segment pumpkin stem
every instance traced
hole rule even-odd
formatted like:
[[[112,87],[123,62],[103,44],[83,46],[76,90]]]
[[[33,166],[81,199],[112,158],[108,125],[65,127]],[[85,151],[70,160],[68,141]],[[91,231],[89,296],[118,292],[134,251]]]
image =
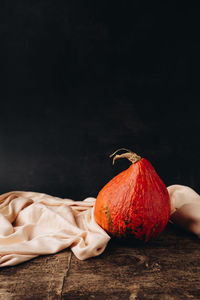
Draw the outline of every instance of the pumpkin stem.
[[[117,150],[116,151],[108,157],[111,157],[109,158],[113,157],[113,162],[112,162],[114,166],[115,159],[116,160],[120,158],[126,158],[133,163],[134,163],[140,160],[141,158],[140,156],[128,149],[124,148],[121,148]],[[122,151],[120,150],[124,150],[128,152],[118,155],[120,154],[115,154],[119,151]]]

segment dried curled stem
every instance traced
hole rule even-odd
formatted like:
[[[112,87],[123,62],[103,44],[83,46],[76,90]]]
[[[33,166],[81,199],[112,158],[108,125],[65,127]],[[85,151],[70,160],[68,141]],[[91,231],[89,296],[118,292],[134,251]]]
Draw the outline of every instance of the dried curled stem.
[[[113,157],[113,161],[112,162],[114,166],[115,159],[116,160],[122,158],[126,158],[133,163],[134,163],[140,160],[141,158],[140,156],[128,149],[124,148],[121,148],[117,150],[116,151],[108,157],[111,157],[109,158]],[[119,155],[120,154],[115,154],[118,152],[123,150],[127,152],[125,153],[123,153]]]

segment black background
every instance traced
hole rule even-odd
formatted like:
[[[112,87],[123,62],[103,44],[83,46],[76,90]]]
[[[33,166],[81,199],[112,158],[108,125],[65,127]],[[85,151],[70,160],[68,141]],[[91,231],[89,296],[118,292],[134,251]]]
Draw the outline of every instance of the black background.
[[[199,180],[200,150],[199,133],[200,129],[199,112],[199,64],[200,58],[199,21],[199,11],[197,7],[178,5],[175,1],[162,4],[158,2],[128,1],[78,1],[28,0],[24,1],[9,1],[2,11],[1,60],[2,79],[1,83],[0,126],[0,193],[12,190],[29,190],[48,193],[58,196],[81,200],[88,196],[96,196],[100,188],[115,175],[130,165],[125,159],[112,166],[109,155],[118,148],[125,147],[131,149],[149,160],[167,185],[178,183],[188,185],[200,192]]]

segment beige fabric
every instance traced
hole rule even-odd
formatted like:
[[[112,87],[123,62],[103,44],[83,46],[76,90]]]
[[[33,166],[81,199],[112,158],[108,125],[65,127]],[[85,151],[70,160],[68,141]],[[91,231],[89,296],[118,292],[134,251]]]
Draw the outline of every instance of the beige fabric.
[[[195,192],[194,190],[189,187],[180,185],[173,185],[168,187],[168,190],[170,198],[172,211],[171,210],[171,215],[170,220],[174,223],[195,234],[199,237],[200,237],[200,195]]]
[[[62,199],[45,194],[32,192],[13,191],[0,196],[0,267],[15,265],[33,258],[41,254],[52,254],[70,246],[76,257],[82,260],[101,254],[104,250],[110,238],[107,234],[95,221],[93,212],[94,208],[95,198],[88,198],[83,201],[75,201],[68,199]]]
[[[7,266],[12,266],[31,259],[39,255],[46,254],[52,254],[70,246],[76,257],[82,260],[101,254],[104,250],[110,238],[106,232],[95,222],[94,215],[94,210],[95,198],[88,198],[83,201],[75,201],[68,199],[63,199],[45,194],[32,192],[15,191],[0,195],[0,267]],[[172,205],[171,220],[189,230],[199,235],[200,233],[200,196],[188,187],[178,185],[168,186],[168,189]]]

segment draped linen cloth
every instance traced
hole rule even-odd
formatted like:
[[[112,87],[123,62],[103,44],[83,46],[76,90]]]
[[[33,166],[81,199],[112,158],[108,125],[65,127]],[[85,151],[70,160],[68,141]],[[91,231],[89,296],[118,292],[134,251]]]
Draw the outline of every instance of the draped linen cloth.
[[[171,208],[171,212],[170,221],[182,227],[188,231],[191,232],[199,237],[200,237],[200,195],[197,193],[191,188],[186,186],[180,185],[172,185],[168,187],[169,197],[170,195]]]
[[[15,265],[31,259],[40,255],[56,253],[68,247],[70,247],[74,254],[78,259],[82,260],[99,255],[103,252],[110,239],[109,235],[95,222],[94,213],[95,198],[89,197],[82,201],[74,201],[70,199],[63,199],[42,193],[18,191],[14,191],[0,195],[0,267]],[[179,185],[168,186],[171,203],[171,220],[196,234],[200,236],[200,196],[194,191],[191,188]]]
[[[71,249],[78,259],[82,260],[99,255],[103,252],[110,238],[108,234],[95,222],[94,215],[94,210],[95,198],[87,198],[83,201],[74,201],[70,199],[63,199],[45,194],[33,192],[13,191],[0,196],[0,267],[15,265],[33,258],[39,255],[56,253],[70,246]]]

